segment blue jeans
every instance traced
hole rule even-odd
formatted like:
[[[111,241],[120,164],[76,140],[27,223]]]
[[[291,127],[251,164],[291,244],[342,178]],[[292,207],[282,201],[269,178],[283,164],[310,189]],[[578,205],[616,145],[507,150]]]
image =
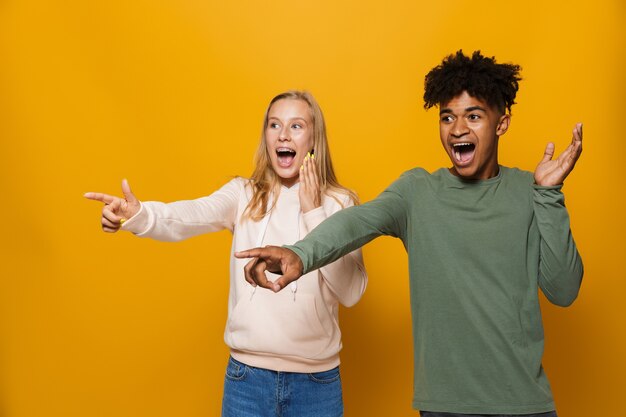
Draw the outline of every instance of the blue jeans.
[[[545,413],[516,415],[504,414],[492,414],[486,415],[466,414],[462,414],[439,412],[433,412],[421,411],[420,414],[423,417],[557,417],[556,411],[547,412]]]
[[[246,365],[236,360],[231,357],[227,365],[222,406],[222,417],[343,417],[343,406],[341,382],[338,367],[327,371],[312,373],[278,372]]]

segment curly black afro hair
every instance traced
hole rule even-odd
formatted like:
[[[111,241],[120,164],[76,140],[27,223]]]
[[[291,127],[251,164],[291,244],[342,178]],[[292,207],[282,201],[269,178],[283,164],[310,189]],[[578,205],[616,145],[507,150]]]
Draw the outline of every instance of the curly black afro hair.
[[[512,64],[497,64],[494,57],[485,57],[478,51],[473,52],[471,58],[459,50],[456,54],[448,55],[441,64],[431,70],[425,77],[424,108],[428,109],[434,106],[444,104],[465,91],[470,95],[485,101],[491,106],[496,108],[504,113],[506,108],[510,114],[518,88],[518,83],[522,78],[518,75],[522,67]]]

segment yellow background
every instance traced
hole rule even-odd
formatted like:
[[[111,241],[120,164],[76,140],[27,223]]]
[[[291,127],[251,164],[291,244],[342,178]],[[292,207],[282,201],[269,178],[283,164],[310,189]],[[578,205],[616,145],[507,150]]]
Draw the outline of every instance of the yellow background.
[[[120,179],[127,177],[138,198],[168,201],[206,195],[236,175],[249,175],[266,104],[273,95],[289,88],[308,88],[320,102],[328,121],[332,152],[340,180],[369,201],[402,172],[417,165],[432,170],[449,163],[438,140],[437,112],[422,110],[423,76],[446,55],[459,49],[486,53],[523,66],[523,78],[510,129],[501,142],[501,164],[533,170],[548,140],[556,140],[559,152],[568,143],[574,122],[585,122],[585,152],[565,188],[573,230],[587,269],[580,297],[571,308],[561,309],[542,301],[546,338],[545,366],[552,384],[560,416],[615,416],[622,413],[626,368],[624,233],[624,123],[626,6],[622,0],[570,1],[305,1],[130,0],[94,1],[6,0],[0,3],[0,184],[3,251],[0,267],[0,415],[10,417],[187,417],[219,415],[223,376],[228,353],[222,339],[226,315],[230,234],[223,232],[172,244],[137,239],[129,234],[105,235],[99,228],[100,204],[82,199],[85,191],[119,192]],[[358,306],[340,313],[344,332],[343,369],[344,393],[347,416],[417,416],[411,409],[412,361],[406,256],[399,241],[383,237],[364,248],[371,284]]]

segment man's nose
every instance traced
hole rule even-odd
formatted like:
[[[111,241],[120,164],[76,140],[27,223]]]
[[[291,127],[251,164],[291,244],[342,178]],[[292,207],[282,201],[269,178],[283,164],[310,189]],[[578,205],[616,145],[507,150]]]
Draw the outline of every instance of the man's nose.
[[[458,138],[463,136],[469,133],[469,129],[466,122],[463,118],[459,118],[455,120],[451,131],[452,135]]]

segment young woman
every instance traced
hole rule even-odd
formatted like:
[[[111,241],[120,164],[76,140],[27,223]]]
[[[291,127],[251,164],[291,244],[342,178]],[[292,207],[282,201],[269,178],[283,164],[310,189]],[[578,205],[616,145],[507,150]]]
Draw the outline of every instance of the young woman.
[[[185,239],[199,234],[228,229],[233,233],[228,314],[224,339],[232,351],[226,371],[222,412],[223,417],[270,416],[343,416],[342,393],[338,367],[341,335],[338,325],[338,303],[348,306],[355,304],[363,294],[367,281],[360,251],[356,251],[294,283],[288,291],[276,293],[250,286],[244,278],[244,266],[248,261],[233,257],[234,252],[256,246],[291,244],[300,239],[331,214],[357,202],[355,194],[340,185],[335,177],[329,152],[324,119],[320,108],[309,92],[289,91],[272,98],[266,113],[262,136],[255,158],[255,169],[250,179],[235,178],[209,196],[194,200],[169,203],[141,202],[133,195],[127,182],[122,182],[123,198],[97,193],[86,193],[85,197],[105,203],[101,221],[104,232],[129,231],[139,236],[168,241]]]

